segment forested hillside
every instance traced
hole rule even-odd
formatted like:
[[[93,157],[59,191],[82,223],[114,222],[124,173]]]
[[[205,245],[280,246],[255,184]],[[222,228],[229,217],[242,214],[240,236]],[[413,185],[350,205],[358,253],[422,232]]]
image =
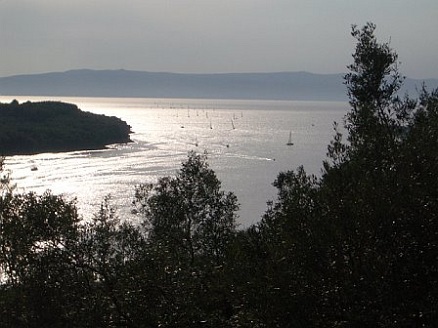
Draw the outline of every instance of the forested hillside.
[[[40,102],[34,103],[28,102],[19,104],[16,100],[9,104],[0,104],[0,155],[32,154],[44,152],[54,152],[105,148],[107,144],[130,142],[130,126],[125,122],[115,117],[104,116],[81,111],[76,105],[58,102]]]

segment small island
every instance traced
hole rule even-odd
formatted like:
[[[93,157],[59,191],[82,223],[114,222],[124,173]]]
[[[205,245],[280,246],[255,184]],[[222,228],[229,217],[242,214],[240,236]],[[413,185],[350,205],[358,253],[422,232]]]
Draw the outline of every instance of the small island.
[[[0,156],[27,155],[48,152],[58,152],[84,150],[103,149],[110,144],[131,142],[130,136],[131,128],[126,122],[116,117],[95,114],[83,111],[73,104],[51,101],[18,103],[17,99],[8,104],[0,103]]]

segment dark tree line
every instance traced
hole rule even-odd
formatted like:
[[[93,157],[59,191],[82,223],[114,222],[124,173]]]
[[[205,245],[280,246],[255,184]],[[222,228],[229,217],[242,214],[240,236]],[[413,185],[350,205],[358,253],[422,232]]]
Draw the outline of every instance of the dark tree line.
[[[115,117],[104,116],[81,111],[76,105],[58,102],[27,102],[20,104],[15,100],[8,104],[0,103],[0,155],[31,154],[45,152],[67,151],[104,148],[107,144],[130,142],[131,127],[125,122]]]
[[[75,203],[51,194],[16,194],[10,191],[10,178],[5,174],[1,179],[0,218],[0,321],[8,326],[23,327],[381,327],[434,327],[437,321],[438,264],[438,91],[421,90],[419,99],[399,98],[397,92],[403,82],[397,70],[397,55],[388,45],[378,43],[374,35],[375,25],[369,23],[362,28],[353,27],[352,35],[358,42],[345,82],[350,100],[351,110],[345,118],[346,138],[337,130],[329,146],[321,177],[306,174],[304,168],[280,173],[274,183],[279,192],[276,201],[270,203],[261,221],[247,229],[237,230],[235,221],[238,202],[234,194],[222,191],[220,181],[209,167],[205,156],[191,153],[175,176],[161,178],[157,183],[137,186],[132,206],[139,219],[138,225],[119,218],[107,198],[92,220],[85,222],[78,216]]]

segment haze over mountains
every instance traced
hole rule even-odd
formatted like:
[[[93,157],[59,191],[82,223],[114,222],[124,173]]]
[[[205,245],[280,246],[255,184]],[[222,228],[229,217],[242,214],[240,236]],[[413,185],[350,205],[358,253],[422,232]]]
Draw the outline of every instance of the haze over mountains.
[[[342,101],[347,100],[346,88],[343,82],[343,74],[316,74],[305,72],[249,73],[199,74],[187,74],[160,72],[149,72],[122,70],[92,70],[84,69],[50,73],[27,75],[19,75],[0,78],[0,95],[53,96],[107,97],[185,98],[234,99],[300,100],[313,100]],[[417,97],[416,89],[420,89],[423,81],[407,78],[401,91],[403,95],[407,90],[412,97]],[[424,81],[430,90],[438,87],[438,79],[429,79]]]

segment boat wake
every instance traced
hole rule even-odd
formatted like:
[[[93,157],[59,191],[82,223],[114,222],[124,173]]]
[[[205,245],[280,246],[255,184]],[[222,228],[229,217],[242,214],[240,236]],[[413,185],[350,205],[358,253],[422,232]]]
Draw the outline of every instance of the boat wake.
[[[233,153],[226,153],[225,156],[231,158],[235,158],[253,161],[275,161],[275,159],[273,158],[256,156],[254,155],[249,155]]]

